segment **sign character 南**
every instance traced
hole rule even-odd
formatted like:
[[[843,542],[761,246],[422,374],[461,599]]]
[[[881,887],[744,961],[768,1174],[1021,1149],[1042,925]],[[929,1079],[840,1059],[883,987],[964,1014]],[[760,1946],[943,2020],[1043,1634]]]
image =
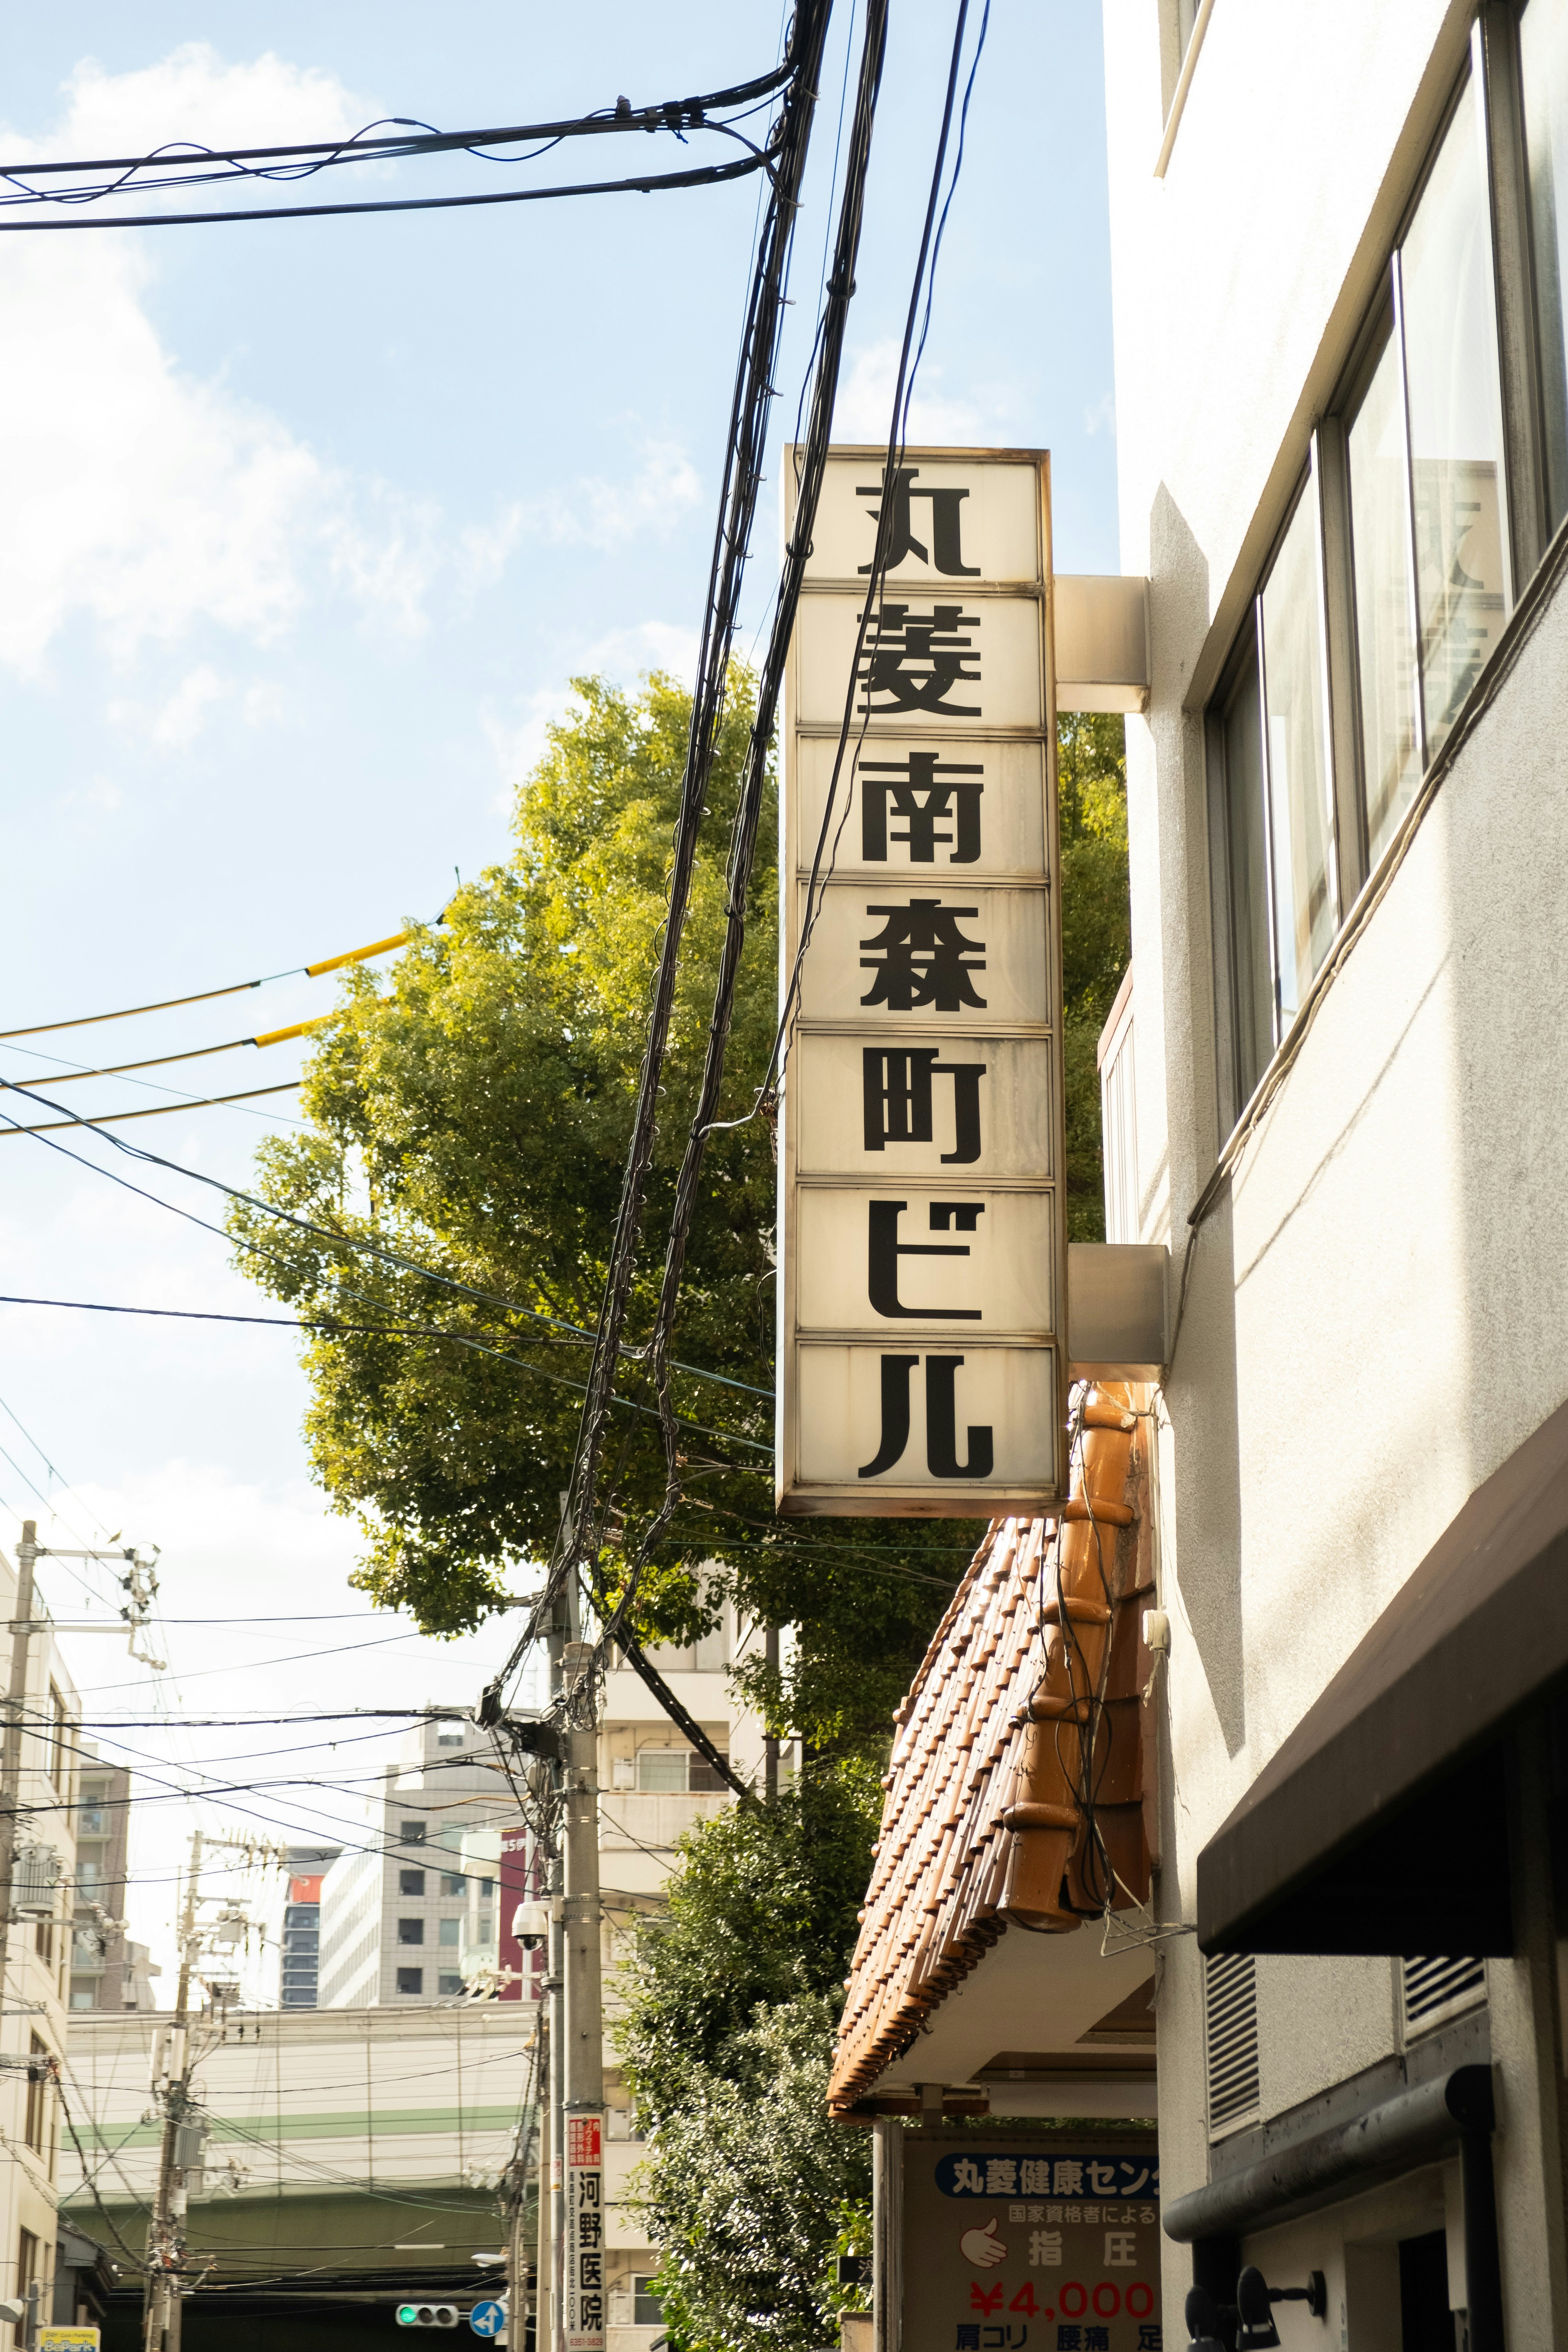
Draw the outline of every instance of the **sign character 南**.
[[[980,627],[980,614],[965,614],[959,604],[935,604],[928,614],[919,614],[906,603],[883,603],[878,610],[875,625],[858,677],[866,696],[858,708],[861,716],[888,717],[905,712],[926,712],[944,719],[980,718],[981,705],[968,706],[948,699],[957,687],[980,685],[979,654],[972,635],[962,634]]]
[[[984,772],[983,763],[943,763],[938,752],[912,751],[902,761],[860,760],[858,770],[862,784],[862,856],[868,864],[888,860],[889,815],[906,821],[908,831],[889,836],[896,845],[908,845],[911,863],[933,863],[936,846],[951,846],[950,864],[975,863],[981,856],[981,799]],[[938,833],[937,825],[951,819],[953,830]]]
[[[938,1013],[957,1013],[966,1006],[984,1010],[986,1000],[976,992],[972,975],[985,969],[985,941],[972,939],[959,929],[959,921],[977,916],[978,908],[944,906],[940,898],[912,898],[903,905],[867,904],[866,914],[886,918],[882,931],[860,942],[861,948],[881,952],[861,955],[860,969],[876,973],[871,989],[859,1000],[863,1006],[885,1004],[889,1012],[907,1012],[928,1006]]]
[[[885,569],[893,570],[912,552],[922,562],[932,562],[936,571],[950,576],[979,576],[979,567],[964,565],[961,555],[961,506],[970,494],[966,487],[950,486],[912,488],[921,469],[916,467],[889,469],[890,484],[857,485],[858,498],[884,498],[890,502]],[[912,535],[912,499],[917,498],[931,502],[932,553]],[[868,509],[868,520],[881,523],[882,508]],[[876,555],[858,569],[862,575],[872,572]]]

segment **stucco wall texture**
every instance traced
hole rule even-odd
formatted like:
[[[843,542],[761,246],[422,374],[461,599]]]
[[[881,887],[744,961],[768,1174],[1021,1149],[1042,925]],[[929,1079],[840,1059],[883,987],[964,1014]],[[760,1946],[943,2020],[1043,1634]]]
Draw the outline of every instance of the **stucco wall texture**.
[[[1568,611],[1556,600],[1447,772],[1396,877],[1327,994],[1298,1060],[1200,1232],[1178,1351],[1164,1392],[1160,1465],[1162,1601],[1173,1620],[1161,1908],[1167,1921],[1194,1919],[1195,1855],[1470,1494],[1568,1394],[1568,1234],[1560,1173],[1568,1083],[1568,793],[1563,790],[1568,694]],[[1234,1115],[1216,1056],[1208,794],[1201,715],[1307,462],[1309,436],[1346,363],[1465,55],[1472,11],[1434,0],[1328,0],[1312,10],[1215,5],[1164,179],[1154,177],[1164,102],[1158,0],[1104,0],[1122,567],[1151,579],[1152,692],[1148,717],[1128,720],[1139,1171],[1144,1238],[1171,1244],[1173,1296],[1193,1207]],[[1262,2109],[1277,2116],[1396,2048],[1395,1987],[1388,1961],[1259,1960]],[[1159,1997],[1161,2139],[1167,2197],[1206,2176],[1199,1956],[1188,1936],[1167,1947]],[[1173,2315],[1189,2273],[1186,2249],[1173,2249],[1166,2285]],[[1507,2039],[1507,1969],[1494,1970],[1494,2035]],[[1369,2271],[1361,2285],[1369,2315],[1384,2290]]]

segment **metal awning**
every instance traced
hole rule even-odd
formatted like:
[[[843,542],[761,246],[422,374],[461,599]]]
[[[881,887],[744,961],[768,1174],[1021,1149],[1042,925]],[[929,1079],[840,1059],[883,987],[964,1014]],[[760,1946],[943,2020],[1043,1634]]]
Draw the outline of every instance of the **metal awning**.
[[[1472,1496],[1197,1858],[1197,1933],[1205,1951],[1504,1955],[1511,1950],[1502,1740],[1514,1719],[1568,1674],[1568,1404],[1556,1411]]]

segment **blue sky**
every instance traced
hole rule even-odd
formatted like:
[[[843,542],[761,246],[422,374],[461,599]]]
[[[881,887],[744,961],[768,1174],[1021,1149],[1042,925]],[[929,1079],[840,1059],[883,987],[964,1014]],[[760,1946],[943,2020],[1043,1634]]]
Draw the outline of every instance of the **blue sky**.
[[[353,220],[1,238],[0,708],[9,883],[0,935],[4,1029],[287,971],[437,912],[454,878],[506,855],[510,803],[576,672],[685,668],[698,620],[757,194],[748,183],[706,193]],[[474,0],[456,16],[391,1],[247,10],[214,0],[11,13],[0,39],[0,112],[7,161],[138,152],[169,139],[235,143],[340,135],[388,113],[456,129],[688,93],[765,68],[779,48],[778,0],[546,9]],[[364,1610],[344,1585],[353,1533],[321,1512],[298,1438],[304,1392],[286,1335],[7,1308],[0,1396],[79,1493],[66,1499],[12,1423],[0,1424],[0,1533],[10,1542],[30,1475],[69,1522],[163,1545],[169,1616]],[[913,424],[917,437],[1051,447],[1059,569],[1117,566],[1100,13],[1073,0],[994,0]],[[0,1231],[9,1292],[265,1313],[216,1239],[106,1181],[106,1169],[205,1217],[216,1196],[71,1135],[86,1167],[29,1139],[0,1142]],[[954,17],[951,0],[896,5],[837,437],[881,437]],[[316,1645],[307,1627],[170,1628],[168,1653],[188,1705],[471,1696],[499,1638],[268,1665]],[[47,1088],[47,1072],[236,1038],[329,1009],[331,982],[286,980],[238,998],[145,1020],[4,1048],[0,1076]],[[850,8],[838,0],[806,190],[779,418],[792,420],[814,315]],[[118,1132],[185,1166],[244,1183],[256,1141],[292,1109],[287,1096],[253,1107],[143,1119]],[[249,1049],[153,1076],[218,1093],[287,1078],[298,1063]],[[465,159],[365,174],[365,194],[497,185],[502,173]],[[119,1703],[148,1686],[117,1643],[89,1636],[74,1650],[79,1681]],[[69,1089],[72,1109],[109,1110],[163,1100],[115,1080]],[[761,618],[779,543],[773,490],[765,492],[751,625]],[[145,1846],[151,1934],[174,1808]],[[321,1644],[401,1630],[344,1622]],[[86,1604],[53,1569],[56,1612]]]

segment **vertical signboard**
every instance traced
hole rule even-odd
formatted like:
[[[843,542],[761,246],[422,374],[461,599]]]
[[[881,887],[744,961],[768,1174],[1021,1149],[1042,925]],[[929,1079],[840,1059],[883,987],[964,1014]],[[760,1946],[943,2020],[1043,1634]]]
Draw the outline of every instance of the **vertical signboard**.
[[[900,2352],[1162,2352],[1158,2146],[1152,2140],[1092,2142],[974,2137],[967,2140],[921,2132],[904,2135]]]
[[[975,1517],[1049,1507],[1064,1495],[1066,1226],[1059,1195],[1063,1147],[1048,459],[1043,452],[909,450],[889,482],[885,450],[835,449],[826,467],[787,677],[782,842],[784,985],[808,926],[782,1097],[778,1506],[782,1512]],[[890,503],[886,571],[874,593],[867,586],[884,508]],[[785,452],[786,530],[794,528],[794,452]]]
[[[503,1827],[500,1832],[497,1916],[498,1949],[498,1998],[504,2000],[538,1999],[538,1978],[543,1957],[539,1951],[525,1951],[512,1927],[519,1908],[535,1897],[533,1861],[530,1831],[521,1823]]]
[[[603,2114],[568,2114],[565,2118],[564,2352],[605,2352],[605,2311],[602,2154]]]

